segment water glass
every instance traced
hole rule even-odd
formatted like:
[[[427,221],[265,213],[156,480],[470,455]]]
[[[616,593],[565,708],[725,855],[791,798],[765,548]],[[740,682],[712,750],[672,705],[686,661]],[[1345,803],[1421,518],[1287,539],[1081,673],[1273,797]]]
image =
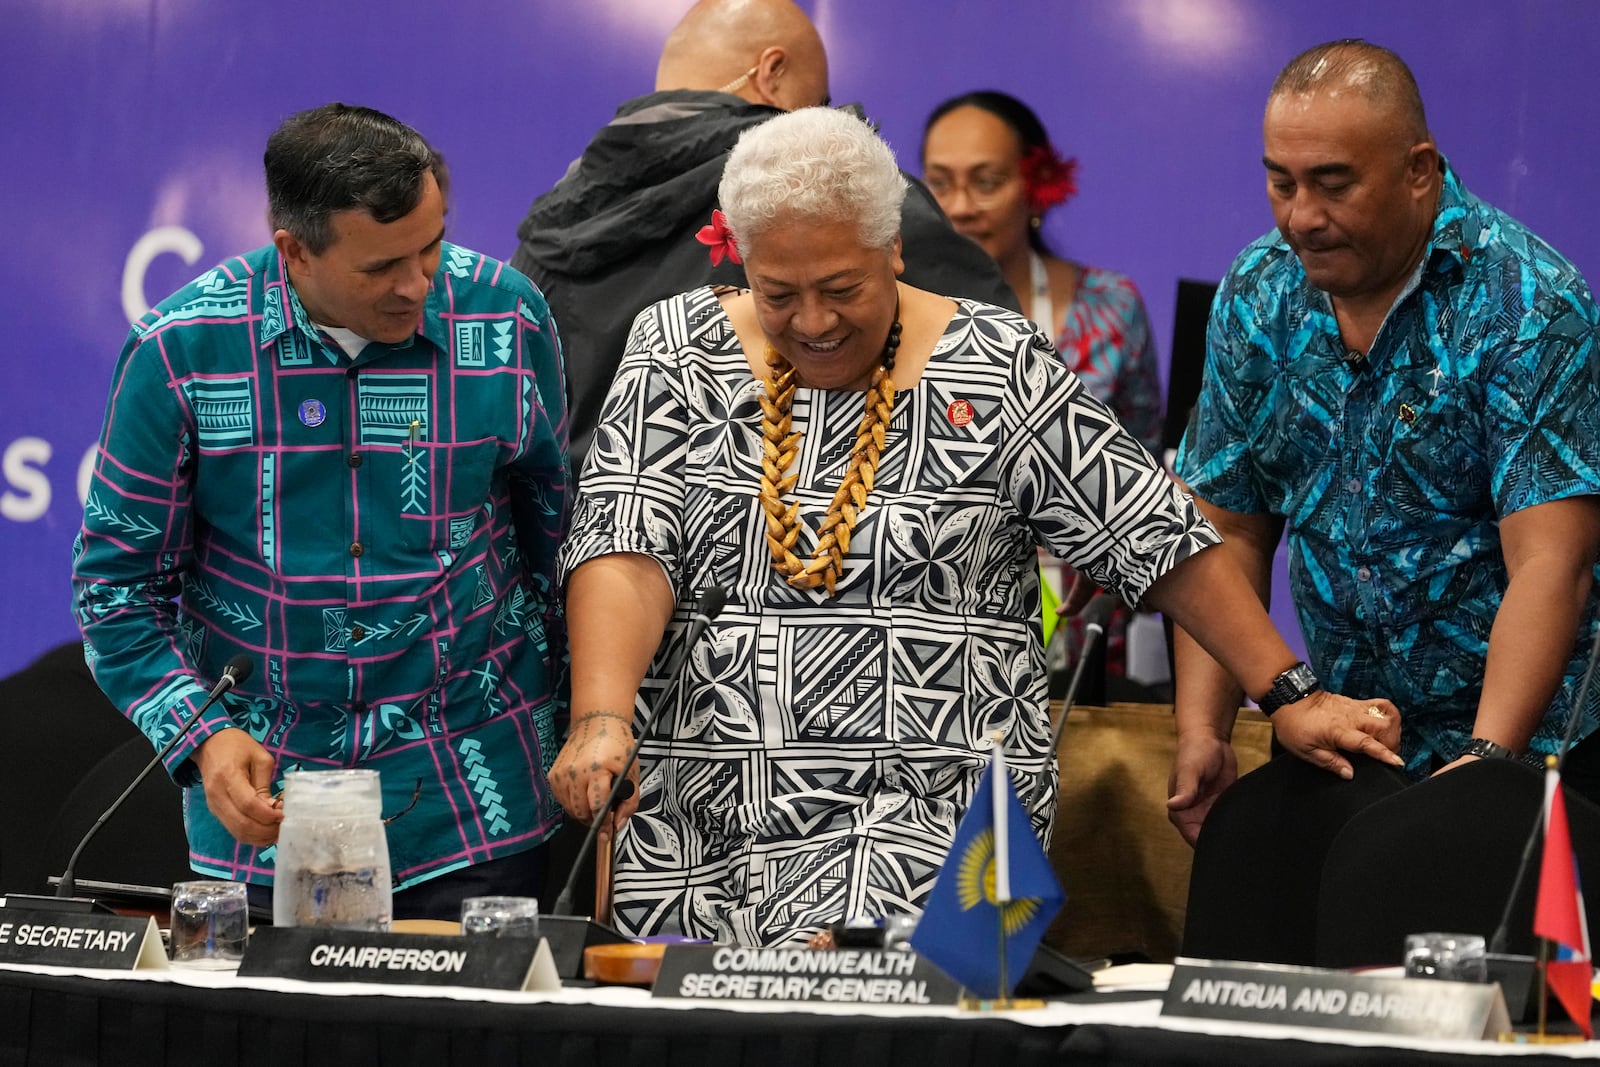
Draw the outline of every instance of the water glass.
[[[918,917],[904,914],[887,915],[882,919],[883,929],[883,947],[888,950],[910,951],[909,941],[916,929]]]
[[[1406,936],[1405,970],[1406,976],[1463,982],[1482,983],[1488,981],[1485,938],[1480,935],[1442,932],[1426,932]]]
[[[516,896],[485,896],[467,898],[462,901],[461,924],[462,933],[469,936],[538,938],[539,934],[539,912],[537,898]]]
[[[172,962],[185,966],[220,969],[238,967],[248,940],[249,918],[245,883],[230,881],[199,880],[175,883],[172,890],[170,916],[170,941]]]

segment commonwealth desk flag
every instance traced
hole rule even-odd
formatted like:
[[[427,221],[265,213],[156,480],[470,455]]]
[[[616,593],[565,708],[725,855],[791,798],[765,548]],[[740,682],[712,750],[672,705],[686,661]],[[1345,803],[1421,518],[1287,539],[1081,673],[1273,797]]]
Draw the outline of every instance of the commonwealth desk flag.
[[[993,999],[1009,996],[1024,973],[1041,938],[1063,901],[1063,892],[1007,775],[999,745],[958,828],[950,851],[910,942],[912,947],[977,997]],[[1001,956],[1005,960],[1003,984],[1001,978]]]
[[[1552,942],[1553,952],[1546,965],[1546,983],[1587,1039],[1593,1036],[1590,1014],[1593,971],[1587,925],[1559,773],[1553,766],[1546,770],[1545,836],[1534,922],[1534,934]]]

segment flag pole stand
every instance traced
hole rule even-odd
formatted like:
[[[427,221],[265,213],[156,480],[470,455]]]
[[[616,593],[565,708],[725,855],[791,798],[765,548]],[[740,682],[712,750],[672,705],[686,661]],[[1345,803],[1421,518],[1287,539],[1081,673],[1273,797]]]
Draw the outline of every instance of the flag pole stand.
[[[1548,1005],[1547,970],[1549,955],[1549,940],[1542,937],[1539,940],[1539,949],[1537,965],[1538,983],[1538,1021],[1537,1038],[1539,1042],[1543,1042],[1547,1036]]]
[[[1008,996],[995,999],[984,999],[964,996],[961,1000],[959,1006],[962,1011],[980,1012],[1015,1011],[1041,1009],[1047,1006],[1047,1001],[1039,998],[1020,998]]]
[[[1007,963],[1007,933],[1005,927],[1004,909],[1009,900],[996,900],[995,912],[998,965],[997,976],[998,1002],[1002,1005],[1009,1005],[1012,991]],[[997,844],[997,851],[1002,846]]]
[[[1047,1002],[1039,998],[1018,998],[1011,996],[1007,976],[1006,932],[1004,926],[1004,902],[997,902],[995,910],[997,927],[999,997],[988,999],[962,996],[959,1007],[965,1011],[982,1012],[1043,1009]]]
[[[1531,1033],[1517,1032],[1504,1032],[1496,1036],[1500,1043],[1540,1045],[1571,1044],[1586,1041],[1582,1033],[1552,1033],[1548,1031],[1548,990],[1546,980],[1546,967],[1549,957],[1550,940],[1540,937],[1537,965],[1538,979],[1537,985],[1538,1007],[1537,1031]]]

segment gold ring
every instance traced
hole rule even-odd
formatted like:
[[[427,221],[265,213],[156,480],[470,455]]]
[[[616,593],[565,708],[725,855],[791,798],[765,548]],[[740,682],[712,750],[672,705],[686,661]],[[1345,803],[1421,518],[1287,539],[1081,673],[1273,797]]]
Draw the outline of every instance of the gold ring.
[[[1367,707],[1367,713],[1372,716],[1379,718],[1387,718],[1387,713],[1375,705]]]

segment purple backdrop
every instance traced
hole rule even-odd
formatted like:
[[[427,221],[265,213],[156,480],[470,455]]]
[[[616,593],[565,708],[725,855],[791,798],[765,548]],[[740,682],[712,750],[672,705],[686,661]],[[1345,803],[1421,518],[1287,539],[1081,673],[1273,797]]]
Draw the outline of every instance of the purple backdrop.
[[[554,182],[619,100],[651,88],[658,46],[687,0],[469,0],[461,4],[203,3],[199,0],[13,0],[7,7],[11,59],[0,71],[4,200],[18,241],[1,270],[0,309],[10,337],[0,376],[0,674],[74,635],[68,579],[70,546],[79,521],[81,464],[97,433],[110,372],[130,318],[221,258],[267,241],[259,160],[266,136],[285,114],[334,99],[377,106],[415,125],[444,151],[453,168],[452,239],[506,257],[528,201]],[[1260,166],[1259,116],[1272,75],[1298,49],[1334,37],[1363,36],[1397,49],[1415,68],[1439,143],[1472,189],[1526,221],[1594,278],[1600,271],[1600,144],[1593,138],[1600,22],[1593,0],[1344,0],[1119,0],[1113,3],[1014,0],[994,15],[967,0],[815,0],[812,11],[831,54],[833,99],[862,101],[912,171],[924,113],[942,97],[982,86],[1008,90],[1035,104],[1062,150],[1079,158],[1081,197],[1052,217],[1049,234],[1064,253],[1129,273],[1143,289],[1163,351],[1169,346],[1176,279],[1219,277],[1236,250],[1270,225]]]

